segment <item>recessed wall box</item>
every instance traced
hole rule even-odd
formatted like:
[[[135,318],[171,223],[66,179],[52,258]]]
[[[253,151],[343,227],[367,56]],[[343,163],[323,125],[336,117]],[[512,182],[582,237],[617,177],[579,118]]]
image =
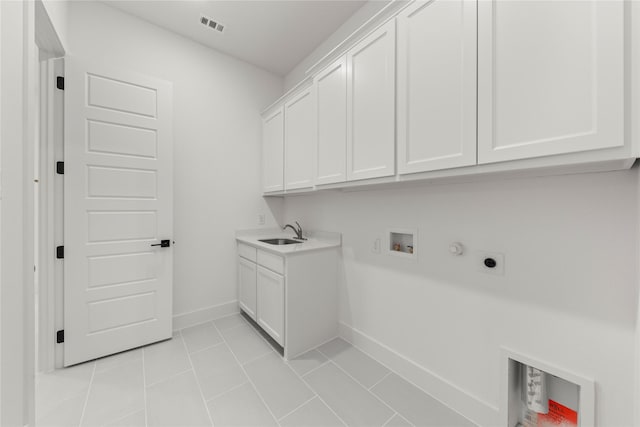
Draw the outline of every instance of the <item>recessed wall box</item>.
[[[417,259],[418,249],[418,229],[392,228],[387,231],[385,245],[386,251],[389,255],[403,257],[409,259]]]
[[[553,365],[512,351],[503,347],[501,351],[502,362],[501,397],[501,425],[512,427],[519,425],[556,425],[584,427],[595,425],[595,388],[594,381]]]

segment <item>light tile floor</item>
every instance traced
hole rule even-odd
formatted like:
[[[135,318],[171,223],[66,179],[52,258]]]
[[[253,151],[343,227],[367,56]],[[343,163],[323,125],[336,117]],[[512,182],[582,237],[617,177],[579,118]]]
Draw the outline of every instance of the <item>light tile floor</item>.
[[[177,331],[171,340],[155,344],[39,376],[36,382],[36,417],[38,426],[286,426],[472,426],[470,422],[438,402],[367,355],[341,339],[335,339],[292,361],[285,362],[274,348],[240,314]]]

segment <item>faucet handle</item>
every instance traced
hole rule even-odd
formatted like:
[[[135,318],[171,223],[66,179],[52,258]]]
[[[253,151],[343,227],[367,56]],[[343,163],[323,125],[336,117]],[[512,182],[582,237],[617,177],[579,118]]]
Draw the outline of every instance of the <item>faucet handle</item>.
[[[297,234],[298,235],[298,239],[303,240],[307,240],[307,238],[303,237],[303,232],[302,228],[298,222],[297,221],[295,222],[298,227]]]

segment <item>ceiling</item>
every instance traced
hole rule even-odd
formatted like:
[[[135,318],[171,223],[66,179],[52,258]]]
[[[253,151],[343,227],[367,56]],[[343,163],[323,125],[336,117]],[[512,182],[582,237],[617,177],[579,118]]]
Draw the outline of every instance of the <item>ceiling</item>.
[[[280,75],[285,75],[348,19],[366,0],[228,0],[221,1],[113,0],[103,0],[104,3],[215,49]],[[225,25],[222,33],[199,23],[202,14]]]

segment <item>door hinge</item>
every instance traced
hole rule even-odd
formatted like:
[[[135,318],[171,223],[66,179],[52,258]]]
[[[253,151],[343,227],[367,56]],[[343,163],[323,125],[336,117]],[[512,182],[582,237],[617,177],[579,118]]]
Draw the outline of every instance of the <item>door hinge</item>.
[[[56,258],[59,259],[64,259],[64,246],[57,246],[56,249]]]
[[[57,76],[56,79],[56,85],[57,89],[62,90],[64,90],[65,79],[61,76]]]
[[[56,162],[56,173],[59,174],[64,174],[64,161],[60,161]]]
[[[60,330],[56,332],[56,343],[64,343],[64,330]]]

